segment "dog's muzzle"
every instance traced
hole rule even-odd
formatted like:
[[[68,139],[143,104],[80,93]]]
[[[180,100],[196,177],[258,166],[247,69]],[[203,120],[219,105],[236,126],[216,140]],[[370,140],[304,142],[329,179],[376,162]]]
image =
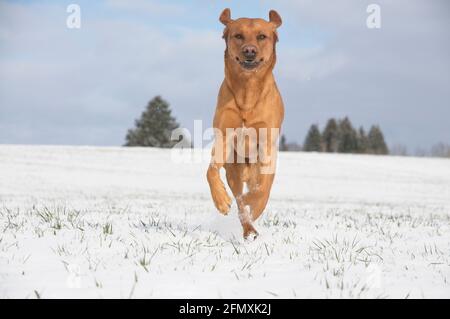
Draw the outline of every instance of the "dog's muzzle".
[[[241,62],[240,61],[241,66],[245,68],[250,70],[255,68],[258,67],[258,66],[262,60],[256,61],[258,60],[245,60]]]
[[[242,48],[242,55],[244,58],[242,62],[238,57],[237,60],[239,61],[240,65],[246,69],[253,69],[257,67],[263,59],[258,60],[256,57],[257,57],[257,49],[255,46],[251,45],[247,45]]]

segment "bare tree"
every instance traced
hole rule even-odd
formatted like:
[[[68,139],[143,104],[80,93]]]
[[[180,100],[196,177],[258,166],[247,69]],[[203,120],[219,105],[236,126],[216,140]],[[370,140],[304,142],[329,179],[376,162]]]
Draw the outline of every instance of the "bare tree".
[[[402,144],[395,144],[389,148],[390,152],[391,155],[402,156],[408,156],[409,154],[406,146]]]
[[[430,153],[431,156],[436,157],[445,157],[450,158],[450,145],[445,143],[442,143],[442,142],[432,146]]]

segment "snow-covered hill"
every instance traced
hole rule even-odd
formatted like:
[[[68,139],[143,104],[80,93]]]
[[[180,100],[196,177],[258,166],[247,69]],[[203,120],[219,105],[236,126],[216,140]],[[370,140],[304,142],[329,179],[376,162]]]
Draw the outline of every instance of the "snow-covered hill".
[[[257,225],[261,236],[253,243],[243,242],[235,204],[229,216],[222,216],[217,213],[210,198],[205,176],[207,162],[176,164],[168,150],[141,148],[0,145],[0,297],[54,298],[59,297],[141,297],[145,298],[172,297],[240,297],[244,298],[275,297],[297,298],[302,297],[450,297],[450,160],[440,159],[301,153],[281,153],[276,177],[269,205]]]

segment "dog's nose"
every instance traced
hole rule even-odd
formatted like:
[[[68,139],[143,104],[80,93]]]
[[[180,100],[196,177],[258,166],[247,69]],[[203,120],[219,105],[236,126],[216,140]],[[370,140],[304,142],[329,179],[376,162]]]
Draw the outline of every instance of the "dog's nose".
[[[244,56],[247,60],[254,60],[256,56],[257,52],[257,48],[255,46],[251,45],[247,45],[243,47],[242,52]]]

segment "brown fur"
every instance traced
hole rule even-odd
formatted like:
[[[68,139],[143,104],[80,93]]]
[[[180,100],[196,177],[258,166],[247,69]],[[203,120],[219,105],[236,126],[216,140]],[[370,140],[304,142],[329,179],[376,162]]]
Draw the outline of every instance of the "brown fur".
[[[238,205],[239,215],[243,230],[244,238],[258,236],[253,223],[262,213],[267,203],[274,178],[274,171],[263,173],[264,168],[275,167],[277,147],[276,141],[270,131],[271,127],[280,129],[284,116],[284,109],[282,100],[276,85],[272,71],[276,62],[275,46],[278,39],[276,30],[281,24],[281,17],[273,10],[269,13],[270,20],[242,18],[235,20],[230,19],[230,9],[225,9],[219,19],[225,26],[224,37],[226,42],[225,59],[225,78],[220,88],[213,124],[214,128],[219,130],[222,134],[217,134],[210,164],[207,173],[207,177],[214,203],[218,210],[223,214],[227,214],[232,201],[220,177],[219,170],[224,166],[228,184]],[[261,156],[257,156],[257,161],[252,163],[247,157],[244,163],[226,162],[228,144],[237,139],[226,140],[226,128],[242,128],[242,127],[258,129],[263,128],[268,129],[268,143],[258,143],[256,146],[259,152],[263,147],[263,151],[268,157],[270,161],[264,161]],[[239,63],[245,59],[242,49],[247,46],[251,46],[257,49],[256,60],[261,61],[255,69],[247,70]],[[245,182],[249,191],[243,194]],[[238,156],[234,152],[233,159]],[[247,152],[249,147],[245,145]],[[226,146],[221,149],[220,145]]]

